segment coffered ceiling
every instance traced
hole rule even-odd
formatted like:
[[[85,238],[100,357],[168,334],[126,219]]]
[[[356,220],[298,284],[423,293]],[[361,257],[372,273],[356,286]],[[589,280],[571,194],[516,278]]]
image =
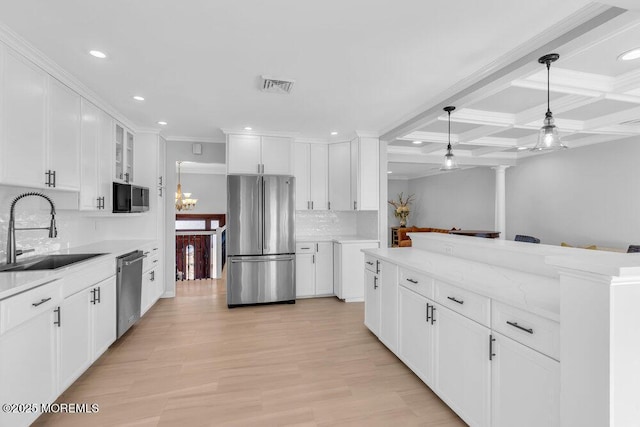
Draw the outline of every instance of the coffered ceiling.
[[[551,66],[551,108],[565,145],[572,148],[640,135],[640,60],[622,61],[617,57],[626,51],[640,47],[640,12],[630,11],[619,15],[606,23],[554,49],[561,58]],[[519,159],[534,155],[545,155],[528,151],[535,145],[547,106],[547,75],[545,66],[537,63],[536,58],[532,57],[529,65],[521,67],[507,78],[498,78],[486,85],[461,97],[460,102],[450,99],[457,108],[451,115],[451,144],[460,164],[465,167],[516,164]],[[447,145],[447,114],[440,110],[389,140],[389,169],[393,178],[413,178],[438,173]],[[423,141],[418,146],[412,141]]]

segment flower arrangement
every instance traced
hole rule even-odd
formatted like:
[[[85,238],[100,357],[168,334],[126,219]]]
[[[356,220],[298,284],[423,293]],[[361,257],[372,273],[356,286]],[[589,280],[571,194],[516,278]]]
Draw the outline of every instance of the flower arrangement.
[[[409,195],[406,199],[403,200],[403,194],[402,192],[398,195],[399,201],[391,200],[387,202],[395,208],[394,213],[395,217],[400,219],[400,226],[402,227],[406,226],[407,217],[408,217],[410,213],[410,209],[409,205],[413,202],[415,198],[414,194]]]

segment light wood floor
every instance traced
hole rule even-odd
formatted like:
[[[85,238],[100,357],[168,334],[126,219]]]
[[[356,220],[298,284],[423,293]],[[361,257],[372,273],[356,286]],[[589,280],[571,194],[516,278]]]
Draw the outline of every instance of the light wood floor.
[[[71,426],[265,426],[288,425],[321,426],[340,425],[363,426],[461,426],[465,425],[446,405],[368,331],[363,324],[363,303],[342,303],[334,298],[300,300],[294,305],[275,305],[227,309],[224,280],[180,282],[176,298],[160,300],[145,317],[117,342],[59,398],[58,402],[100,404],[98,414],[45,414],[37,420],[36,425]]]

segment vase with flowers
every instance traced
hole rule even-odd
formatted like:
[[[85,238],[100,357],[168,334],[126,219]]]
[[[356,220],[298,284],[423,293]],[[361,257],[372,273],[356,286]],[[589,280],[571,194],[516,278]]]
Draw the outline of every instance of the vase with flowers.
[[[390,200],[387,202],[395,208],[394,215],[397,218],[399,218],[401,227],[405,227],[407,223],[407,219],[410,214],[410,205],[415,199],[415,194],[409,195],[405,200],[403,197],[403,191],[398,196],[398,201]]]

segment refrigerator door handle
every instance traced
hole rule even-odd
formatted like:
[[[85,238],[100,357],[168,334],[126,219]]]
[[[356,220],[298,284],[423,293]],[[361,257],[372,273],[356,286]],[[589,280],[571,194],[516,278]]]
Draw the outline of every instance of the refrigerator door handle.
[[[260,263],[269,262],[280,261],[280,262],[284,261],[288,262],[290,261],[294,261],[294,257],[282,257],[276,259],[272,258],[264,259],[231,259],[230,262],[233,263]]]
[[[263,178],[261,178],[261,202],[262,216],[261,223],[262,233],[261,240],[262,238],[263,253],[266,253],[269,249],[266,242],[265,227],[265,182]]]

